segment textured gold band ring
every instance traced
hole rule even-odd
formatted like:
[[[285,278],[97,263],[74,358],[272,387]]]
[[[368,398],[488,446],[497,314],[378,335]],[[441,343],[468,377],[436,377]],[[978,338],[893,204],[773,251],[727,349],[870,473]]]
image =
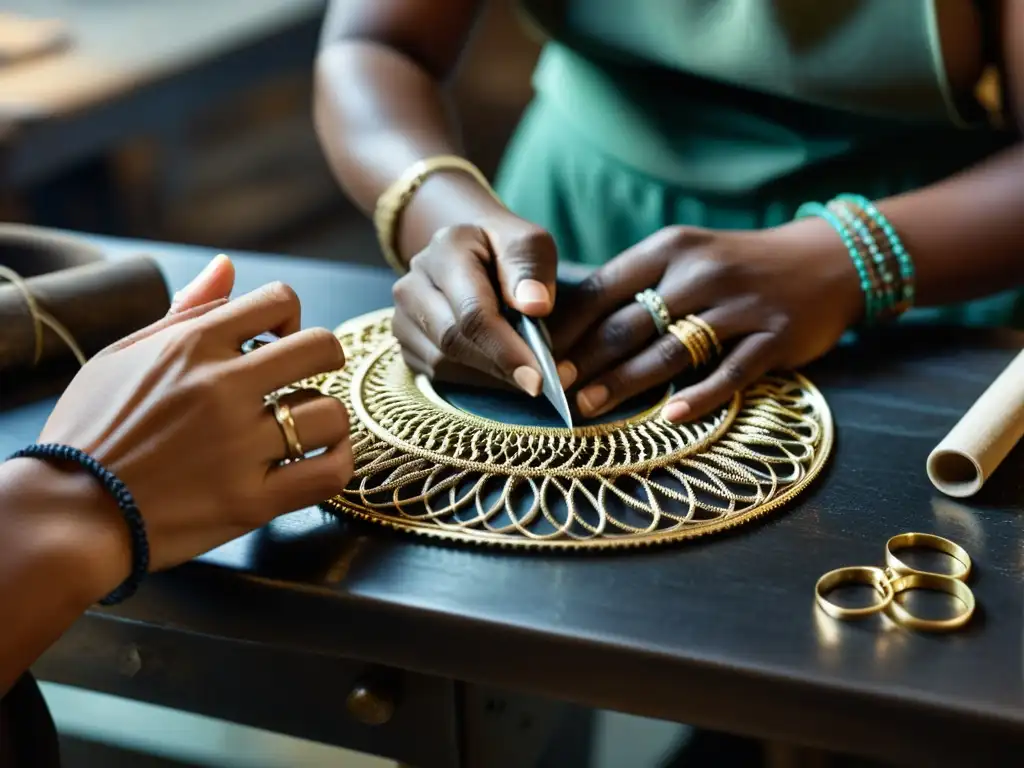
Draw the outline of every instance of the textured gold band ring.
[[[685,319],[698,326],[704,333],[714,348],[717,355],[721,355],[723,351],[721,344],[715,331],[706,321],[699,317],[691,314],[687,315]]]
[[[653,321],[659,335],[663,335],[667,332],[672,321],[671,316],[666,303],[662,296],[656,291],[652,289],[647,289],[635,295],[635,300],[648,311]]]
[[[268,406],[272,408],[274,417],[280,427],[284,440],[287,452],[286,461],[294,461],[302,459],[305,454],[299,438],[295,421],[289,406],[276,398],[268,400]]]
[[[684,319],[673,322],[667,330],[689,351],[695,367],[703,366],[712,359],[715,347],[713,342],[717,342],[717,338],[710,336],[704,328],[690,319]]]
[[[891,606],[895,592],[894,587],[881,568],[870,566],[850,566],[837,569],[824,574],[818,581],[815,588],[815,595],[818,606],[828,615],[837,619],[852,619],[863,618],[883,611]],[[827,596],[830,592],[838,587],[850,584],[865,584],[874,588],[881,595],[881,601],[868,606],[856,608],[847,608],[830,601]]]

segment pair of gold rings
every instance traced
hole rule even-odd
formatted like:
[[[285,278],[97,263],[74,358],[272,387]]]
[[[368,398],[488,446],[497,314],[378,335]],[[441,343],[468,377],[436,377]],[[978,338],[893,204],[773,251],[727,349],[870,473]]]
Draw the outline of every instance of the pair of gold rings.
[[[909,629],[927,632],[949,632],[960,628],[967,624],[973,616],[976,605],[974,594],[966,582],[971,572],[972,564],[968,553],[958,544],[942,537],[923,533],[904,533],[893,537],[885,544],[885,568],[870,566],[851,566],[837,569],[824,574],[818,581],[815,588],[816,603],[824,613],[838,620],[854,620],[884,612],[897,623]],[[957,598],[962,605],[962,610],[952,617],[943,619],[927,619],[914,615],[895,596],[917,589],[922,589],[947,593]],[[927,549],[948,555],[957,562],[957,571],[951,574],[919,570],[908,565],[896,555],[898,551],[912,548]],[[840,606],[827,597],[836,588],[851,584],[863,584],[871,587],[880,595],[880,600],[868,606],[852,608]]]
[[[652,289],[647,289],[635,295],[635,300],[649,312],[659,335],[671,334],[687,349],[695,366],[703,366],[712,360],[715,355],[721,355],[722,347],[715,331],[704,319],[691,314],[680,320],[673,321],[666,302],[658,292]]]
[[[293,415],[289,406],[277,397],[269,397],[266,402],[267,407],[271,409],[275,419],[282,433],[287,453],[283,463],[288,463],[302,459],[305,455]]]

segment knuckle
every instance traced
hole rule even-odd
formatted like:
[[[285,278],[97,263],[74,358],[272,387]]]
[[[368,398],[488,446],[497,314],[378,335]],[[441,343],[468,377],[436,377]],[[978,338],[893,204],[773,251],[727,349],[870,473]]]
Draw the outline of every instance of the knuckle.
[[[410,277],[408,274],[398,279],[392,286],[392,296],[395,304],[400,306],[406,303],[413,295]]]
[[[489,325],[490,319],[486,310],[478,297],[472,296],[460,300],[458,311],[458,331],[467,338],[474,339],[484,335]]]
[[[447,357],[453,355],[458,349],[460,345],[460,338],[461,334],[458,324],[452,323],[446,326],[442,332],[439,342],[439,347],[442,354]]]
[[[739,387],[746,381],[748,370],[746,365],[737,361],[724,361],[721,365],[719,371],[719,375],[722,381],[727,385],[731,387]]]
[[[545,230],[539,227],[529,226],[517,234],[507,242],[502,250],[502,260],[516,263],[531,264],[539,262],[546,263],[556,260],[556,245],[553,236]]]
[[[600,333],[600,341],[602,345],[614,351],[618,351],[631,346],[633,338],[633,333],[631,328],[623,321],[610,321],[603,326]]]
[[[351,451],[340,445],[324,455],[323,471],[318,479],[318,495],[324,500],[342,491],[351,479],[354,471],[354,464]]]
[[[431,238],[429,246],[434,247],[445,247],[458,246],[466,243],[479,241],[481,237],[481,232],[479,228],[473,225],[465,224],[456,224],[441,228],[435,232]]]
[[[280,281],[275,281],[265,286],[263,290],[264,296],[268,299],[281,304],[295,308],[300,307],[300,300],[295,290],[289,285]]]
[[[322,350],[325,356],[333,356],[339,358],[343,361],[344,357],[343,350],[340,340],[328,329],[321,327],[308,328],[303,332],[306,336],[308,343],[318,351]]]
[[[682,343],[670,334],[661,338],[655,346],[654,350],[662,367],[674,369],[688,362],[689,362],[690,353]]]
[[[582,302],[596,301],[601,299],[606,293],[606,285],[604,275],[599,271],[595,271],[578,284],[574,292],[578,294],[578,299]]]

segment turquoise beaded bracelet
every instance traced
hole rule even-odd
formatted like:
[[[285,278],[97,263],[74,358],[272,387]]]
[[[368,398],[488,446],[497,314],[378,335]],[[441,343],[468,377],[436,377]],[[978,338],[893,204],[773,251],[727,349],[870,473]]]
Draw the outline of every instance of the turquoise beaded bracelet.
[[[863,196],[851,194],[837,195],[836,200],[846,202],[859,207],[876,227],[884,234],[888,241],[891,250],[898,264],[901,281],[901,302],[903,310],[910,308],[914,304],[915,296],[915,271],[912,260],[892,225],[870,200]]]
[[[837,214],[846,225],[850,227],[869,253],[871,263],[867,266],[873,266],[878,279],[876,292],[878,319],[895,312],[897,297],[896,277],[888,262],[886,255],[872,233],[870,228],[857,214],[857,209],[843,201],[835,199],[826,204],[828,208]]]
[[[889,221],[870,200],[860,195],[844,194],[833,198],[826,206],[816,202],[805,203],[797,210],[795,219],[817,216],[827,221],[838,234],[846,248],[860,278],[862,291],[865,297],[865,322],[870,325],[878,323],[899,315],[913,305],[915,296],[915,270],[909,254]],[[867,253],[867,259],[861,251],[861,245]],[[888,249],[883,250],[883,241]]]
[[[817,216],[829,223],[839,236],[847,249],[850,258],[860,278],[860,286],[865,298],[865,318],[868,323],[873,323],[878,313],[877,301],[870,271],[860,252],[854,237],[840,218],[826,206],[816,202],[806,202],[799,207],[794,218],[799,219]]]

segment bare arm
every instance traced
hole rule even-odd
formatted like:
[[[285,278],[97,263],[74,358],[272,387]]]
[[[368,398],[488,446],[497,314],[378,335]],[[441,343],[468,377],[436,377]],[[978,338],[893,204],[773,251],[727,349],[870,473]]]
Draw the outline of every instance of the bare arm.
[[[892,221],[914,259],[917,276],[917,304],[924,306],[936,306],[970,300],[1011,288],[1024,286],[1024,143],[1019,142],[999,154],[936,184],[880,201],[877,207]],[[1018,134],[1024,133],[1024,3],[1004,0],[1001,11],[1004,67],[1011,112],[1015,117]],[[792,224],[793,234],[817,228],[820,249],[843,250],[835,242],[834,233],[819,221]]]
[[[0,579],[0,625],[3,629],[0,645],[0,697],[48,646],[52,644],[83,612],[117,584],[129,569],[127,533],[115,506],[100,487],[82,473],[60,471],[43,463],[24,459],[0,464]]]
[[[334,0],[329,9],[317,66],[315,117],[320,140],[339,183],[360,208],[370,214],[379,195],[416,161],[439,154],[461,154],[457,125],[446,102],[443,84],[453,73],[482,5],[481,0]],[[436,230],[487,216],[500,208],[487,192],[463,173],[433,175],[419,190],[402,216],[400,251],[406,260],[425,246]]]

